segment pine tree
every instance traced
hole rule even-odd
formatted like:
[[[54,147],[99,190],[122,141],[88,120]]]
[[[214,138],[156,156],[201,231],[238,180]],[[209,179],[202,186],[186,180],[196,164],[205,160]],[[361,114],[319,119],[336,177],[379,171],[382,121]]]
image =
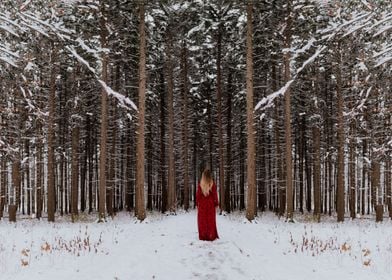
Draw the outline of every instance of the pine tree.
[[[252,39],[253,37],[253,27],[252,23],[253,19],[253,1],[247,1],[247,45],[247,92],[247,182],[248,186],[246,218],[251,221],[255,218],[256,212],[256,195],[255,152],[254,118],[253,112],[254,108],[253,103],[253,55],[252,57],[253,49]]]
[[[139,86],[138,91],[139,95],[138,118],[138,132],[137,136],[136,161],[136,198],[135,196],[136,204],[135,213],[137,217],[142,222],[146,217],[144,197],[144,166],[145,162],[144,145],[145,113],[145,105],[146,83],[146,51],[146,43],[145,20],[145,4],[143,0],[139,5],[139,17],[140,21],[139,26],[140,46],[139,69]]]

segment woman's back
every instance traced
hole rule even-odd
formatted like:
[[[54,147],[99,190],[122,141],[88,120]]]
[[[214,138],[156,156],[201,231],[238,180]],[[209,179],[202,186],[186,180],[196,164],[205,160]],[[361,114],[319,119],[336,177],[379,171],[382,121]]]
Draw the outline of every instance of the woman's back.
[[[216,223],[216,214],[215,207],[218,206],[218,201],[217,190],[214,182],[211,189],[206,196],[203,194],[202,189],[199,183],[196,196],[196,200],[198,211],[198,220],[199,240],[205,240],[212,241],[219,237],[217,232]]]

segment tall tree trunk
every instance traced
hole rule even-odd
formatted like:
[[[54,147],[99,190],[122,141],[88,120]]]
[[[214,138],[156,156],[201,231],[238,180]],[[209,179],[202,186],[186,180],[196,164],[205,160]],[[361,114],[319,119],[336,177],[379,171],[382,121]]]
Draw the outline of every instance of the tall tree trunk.
[[[88,151],[88,206],[89,211],[88,209],[89,214],[91,214],[93,210],[93,185],[94,165],[94,149],[92,135],[93,134],[92,127],[90,124],[90,118],[87,114],[86,121],[86,127],[87,135]]]
[[[320,152],[320,129],[318,126],[314,126],[313,129],[314,152],[314,216],[317,221],[320,222],[321,204],[321,173]]]
[[[112,105],[113,103],[112,114],[112,121],[111,121],[113,126],[112,133],[111,149],[109,159],[110,165],[109,163],[108,182],[108,187],[106,193],[106,204],[108,215],[112,216],[113,218],[114,212],[114,194],[116,185],[115,180],[115,166],[116,156],[115,154],[116,150],[117,128],[116,121],[117,109],[113,100]]]
[[[209,155],[208,161],[210,170],[212,171],[214,170],[213,151],[213,130],[212,111],[212,100],[210,92],[209,94],[210,89],[209,87],[206,89],[207,93],[207,114],[208,122],[207,120],[208,130],[208,142],[209,150],[208,157]],[[206,168],[206,166],[203,166],[203,168]]]
[[[12,167],[12,180],[13,188],[15,191],[15,200],[14,202],[16,206],[16,210],[20,208],[21,200],[21,165],[19,153],[17,154],[13,160]]]
[[[65,145],[64,136],[62,136],[60,141],[62,149],[61,152],[59,164],[60,172],[60,181],[59,188],[60,194],[59,205],[60,215],[63,216],[64,212],[64,187],[65,187],[64,183],[65,179],[64,177],[66,166],[64,166],[66,161],[65,156]]]
[[[259,149],[260,153],[259,172],[259,178],[258,187],[259,191],[258,200],[258,207],[262,212],[266,210],[267,203],[266,198],[266,187],[267,183],[266,172],[266,144],[264,132],[259,139],[259,143],[258,144],[260,148]],[[265,120],[260,122],[260,127],[259,131],[264,131],[266,124]]]
[[[245,209],[245,182],[246,184],[245,177],[245,167],[247,158],[245,156],[246,147],[247,143],[245,140],[244,133],[245,128],[243,124],[244,123],[241,123],[240,130],[241,139],[240,140],[240,157],[239,159],[240,163],[240,167],[239,171],[240,175],[239,190],[239,195],[237,191],[235,195],[236,199],[236,204],[235,206],[241,211]]]
[[[282,153],[281,149],[280,122],[279,124],[280,114],[279,109],[281,102],[280,98],[275,99],[274,118],[274,131],[275,139],[276,157],[273,159],[276,163],[276,188],[272,185],[273,190],[270,193],[270,207],[273,206],[271,209],[275,211],[280,215],[284,215],[286,199],[284,192],[285,188],[284,184],[283,171]],[[272,78],[272,91],[274,92],[278,90],[277,83],[276,63],[274,61],[271,66]],[[273,203],[275,199],[279,200],[277,204]],[[274,56],[274,60],[276,59]]]
[[[38,136],[37,139],[37,144],[36,149],[37,157],[36,166],[37,164],[36,173],[36,218],[39,219],[42,217],[42,213],[43,203],[42,199],[43,187],[43,158],[42,154],[43,152],[42,143],[42,139]],[[37,122],[37,135],[38,135],[40,135],[42,129],[41,128],[41,124],[39,120]]]
[[[376,198],[375,204],[374,205],[374,209],[376,210],[377,221],[379,221],[378,216],[378,212],[380,211],[376,208],[379,206],[382,206],[380,177],[380,163],[378,159],[373,155],[372,157],[371,170],[372,170],[371,175],[371,180],[372,190],[374,190]]]
[[[78,190],[79,172],[79,163],[78,165],[79,159],[78,151],[79,143],[79,127],[75,125],[72,129],[72,163],[71,161],[72,166],[71,168],[72,172],[71,177],[72,177],[71,182],[71,211],[72,221],[73,223],[77,219],[78,213],[78,196],[79,188]]]
[[[55,144],[54,140],[55,134],[54,130],[55,118],[55,105],[56,83],[56,75],[55,66],[56,52],[55,46],[52,45],[51,62],[50,90],[49,95],[49,108],[48,131],[48,163],[47,167],[48,171],[47,186],[47,200],[48,222],[54,222],[55,220],[56,195],[55,192],[55,155],[54,153],[55,149],[54,144]]]
[[[362,147],[362,184],[361,189],[362,187],[361,204],[361,215],[365,215],[366,203],[365,205],[366,197],[366,192],[365,194],[366,186],[367,164],[365,158],[366,158],[367,148],[367,142],[366,137],[364,137]]]
[[[81,180],[80,184],[81,188],[80,193],[80,209],[83,213],[86,209],[86,188],[88,180],[87,181],[88,167],[88,161],[90,154],[90,142],[89,136],[90,132],[88,131],[89,127],[85,125],[84,129],[85,133],[84,140],[84,149],[80,171],[80,180]],[[74,75],[74,85],[75,83],[76,77],[77,72],[75,70]],[[87,119],[89,119],[89,114],[86,114],[86,123],[87,125]]]
[[[168,110],[169,140],[168,157],[169,161],[168,168],[168,184],[167,203],[167,207],[170,212],[175,212],[176,208],[176,201],[175,178],[175,169],[174,146],[174,108],[173,110],[174,102],[174,86],[173,59],[172,55],[173,49],[173,40],[171,31],[169,29],[168,34],[167,43],[166,47],[167,61],[168,81],[167,79],[168,89]]]
[[[275,209],[280,216],[284,215],[286,203],[286,199],[284,181],[284,165],[282,161],[281,140],[279,122],[280,114],[279,112],[280,100],[278,97],[276,100],[274,112],[275,116],[275,137],[276,155],[277,183],[276,181],[277,190],[278,202]]]
[[[304,168],[305,148],[306,147],[305,140],[306,142],[305,135],[305,128],[306,130],[305,121],[305,116],[301,116],[300,127],[300,131],[299,152],[299,189],[300,187],[299,194],[299,205],[300,209],[299,209],[302,214],[304,213],[303,200],[304,202],[304,181],[305,183],[304,176]]]
[[[226,126],[227,132],[227,147],[226,151],[227,157],[227,169],[225,183],[226,184],[225,189],[225,193],[226,211],[229,212],[231,211],[231,203],[230,193],[231,185],[232,163],[232,159],[231,155],[232,149],[232,85],[231,87],[232,81],[232,74],[230,71],[228,74],[228,88],[226,96],[227,96],[227,128]]]
[[[138,88],[139,102],[138,111],[139,109],[138,120],[138,130],[136,152],[137,150],[136,161],[136,195],[135,199],[136,203],[135,213],[137,217],[140,221],[144,220],[146,216],[144,196],[144,171],[145,157],[144,148],[145,144],[144,140],[145,124],[145,105],[146,83],[146,44],[145,21],[145,4],[142,0],[139,5],[139,12],[140,22],[139,29],[140,43],[139,74],[139,84]]]
[[[293,199],[292,157],[291,125],[291,90],[292,89],[288,88],[285,93],[284,102],[285,104],[284,108],[285,124],[285,154],[286,176],[286,193],[287,215],[287,220],[291,222],[293,221],[293,214],[294,210]],[[291,46],[291,42],[292,30],[291,32],[292,18],[291,11],[292,1],[290,0],[287,4],[287,17],[285,31],[285,40],[284,44],[287,51]],[[289,82],[291,78],[290,65],[290,52],[286,51],[284,55],[284,79],[285,83]]]
[[[133,181],[133,174],[132,170],[133,166],[132,162],[133,146],[133,139],[131,129],[129,129],[126,135],[126,138],[128,142],[126,156],[126,171],[125,169],[126,177],[126,188],[125,201],[126,207],[129,212],[133,209],[134,204],[133,203],[134,199],[133,198],[133,190],[134,186]],[[129,127],[131,126],[129,120],[127,123]]]
[[[247,182],[248,186],[247,193],[247,202],[246,217],[250,222],[255,218],[256,212],[256,178],[255,145],[254,116],[253,91],[253,76],[254,72],[253,67],[253,1],[249,0],[247,3],[247,26],[246,49],[247,47],[246,66],[247,69],[246,74],[247,106]]]
[[[356,214],[356,179],[355,172],[356,168],[355,161],[355,153],[356,155],[355,146],[355,142],[356,140],[354,136],[355,136],[355,122],[356,121],[352,120],[350,126],[351,133],[351,137],[349,147],[349,154],[350,152],[349,159],[349,178],[350,184],[349,201],[350,217],[355,220]]]
[[[198,122],[197,118],[194,118],[194,123],[193,128],[194,126],[193,146],[193,178],[194,184],[193,182],[194,187],[193,188],[193,194],[194,208],[196,208],[196,195],[198,184],[198,171],[197,173],[198,167],[197,163],[198,161],[198,142],[199,138],[198,129]]]
[[[165,167],[166,163],[165,136],[166,132],[165,127],[165,99],[166,95],[165,93],[164,78],[164,74],[161,70],[160,77],[160,87],[161,85],[160,92],[160,160],[161,164],[159,168],[159,172],[161,195],[161,210],[163,213],[167,211],[167,189],[166,182]]]
[[[312,168],[311,159],[311,153],[310,146],[305,139],[304,143],[305,163],[305,168],[306,188],[306,208],[308,212],[311,212],[312,206],[312,173],[311,166]]]
[[[5,157],[2,157],[1,164],[1,168],[0,173],[1,177],[0,194],[0,220],[3,216],[3,215],[6,203],[6,195],[7,177],[7,162]]]
[[[222,118],[222,89],[221,85],[222,81],[221,68],[221,59],[222,37],[222,28],[220,23],[218,29],[217,52],[217,65],[216,63],[217,69],[217,92],[218,124],[218,135],[219,157],[219,171],[220,205],[221,211],[227,211],[225,196],[224,171],[224,164],[225,166],[224,157],[223,129]]]
[[[80,177],[81,183],[80,181],[81,185],[80,196],[81,194],[80,203],[80,208],[81,212],[84,212],[86,208],[86,189],[87,175],[87,171],[89,152],[89,146],[88,139],[85,139],[84,146],[84,150],[82,160],[82,164],[80,172],[81,173]]]
[[[183,144],[184,178],[184,208],[186,212],[189,208],[190,193],[189,178],[189,173],[188,150],[188,90],[188,61],[187,63],[188,58],[187,47],[184,39],[182,54],[182,60],[183,82],[183,139]]]
[[[391,219],[392,217],[392,201],[391,196],[392,192],[391,185],[391,161],[389,158],[386,162],[385,169],[385,176],[384,174],[385,179],[385,183],[386,203],[388,208],[389,216]]]
[[[68,179],[69,181],[68,174],[68,160],[69,156],[68,152],[64,152],[65,154],[63,157],[63,168],[64,184],[63,182],[64,190],[64,210],[65,214],[68,214],[70,211],[70,192],[68,184]]]
[[[26,182],[26,187],[27,205],[27,215],[31,215],[31,198],[32,192],[31,192],[30,173],[30,146],[29,139],[25,139],[25,148],[26,156],[27,160],[25,168]]]
[[[152,211],[153,207],[153,184],[152,175],[153,177],[152,170],[152,164],[153,166],[152,159],[153,155],[152,148],[152,126],[151,121],[148,121],[147,128],[148,132],[147,145],[146,144],[147,152],[147,209]]]
[[[106,186],[106,177],[107,155],[107,144],[108,122],[108,94],[105,88],[101,88],[101,129],[100,144],[99,179],[99,191],[98,214],[98,222],[102,222],[105,221],[105,214]],[[101,48],[107,48],[107,40],[106,15],[104,9],[104,5],[105,4],[101,3],[100,32]],[[104,53],[102,59],[102,69],[101,78],[104,83],[108,84],[108,57],[107,53]]]
[[[337,218],[338,222],[343,222],[344,220],[345,207],[344,188],[344,180],[345,176],[344,171],[344,130],[343,107],[342,80],[341,73],[341,66],[340,41],[337,47],[337,52],[336,54],[338,59],[336,69],[336,76],[337,108],[338,115],[337,134],[338,141],[337,170]]]

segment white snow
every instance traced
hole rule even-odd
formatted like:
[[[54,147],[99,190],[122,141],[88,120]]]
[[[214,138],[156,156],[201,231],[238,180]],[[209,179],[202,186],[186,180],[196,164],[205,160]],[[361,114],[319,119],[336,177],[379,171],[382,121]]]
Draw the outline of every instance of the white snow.
[[[0,29],[2,29],[13,35],[17,37],[18,37],[20,36],[16,33],[14,29],[9,26],[2,24],[0,25]]]
[[[296,80],[297,76],[301,73],[306,66],[314,61],[323,51],[327,49],[327,47],[325,46],[319,46],[318,48],[313,55],[306,60],[299,69],[297,69],[292,79],[290,80],[282,87],[277,91],[261,99],[257,104],[254,109],[256,111],[262,108],[263,110],[268,108],[272,106],[275,99],[282,95],[283,96],[290,87],[292,83]]]
[[[377,67],[378,67],[382,65],[387,63],[388,62],[392,60],[392,56],[388,57],[385,57],[381,59],[378,60],[376,65],[374,66]]]
[[[8,57],[0,56],[0,60],[5,62],[10,65],[11,65],[16,68],[18,68],[18,65],[17,67],[16,62],[9,58]]]
[[[127,97],[115,91],[107,85],[104,81],[100,80],[99,81],[99,82],[105,90],[106,91],[108,95],[110,95],[117,99],[120,103],[122,105],[126,108],[129,108],[130,105],[135,111],[138,111],[137,107],[133,101],[132,101]]]
[[[284,86],[277,91],[267,96],[262,98],[256,105],[254,110],[256,111],[262,107],[263,110],[268,108],[272,106],[275,99],[282,95],[284,95],[288,89],[294,81],[293,79],[289,81]]]
[[[0,221],[0,273],[2,280],[37,279],[41,280],[52,279],[60,280],[79,279],[169,279],[263,279],[286,280],[307,279],[384,280],[389,279],[392,272],[392,245],[391,220],[376,224],[373,219],[363,219],[337,224],[335,218],[323,218],[323,222],[318,224],[304,218],[296,223],[287,223],[270,213],[264,214],[253,223],[247,222],[242,215],[234,214],[216,217],[220,239],[213,242],[198,241],[195,210],[188,213],[179,213],[175,216],[164,216],[160,214],[150,214],[143,223],[139,223],[135,218],[123,213],[103,224],[94,223],[92,217],[84,217],[84,221],[73,224],[60,218],[53,225],[45,221],[19,220],[16,224]]]
[[[375,37],[383,33],[392,29],[392,25],[387,25],[389,26],[385,26],[378,30],[373,36],[374,37]]]
[[[0,51],[7,53],[9,55],[13,56],[15,58],[19,58],[19,54],[16,52],[14,52],[10,50],[5,46],[3,46],[0,42]]]
[[[91,67],[89,63],[79,55],[73,47],[67,46],[66,47],[66,48],[78,61],[86,66],[89,70],[90,71],[95,75],[96,75],[95,69]]]
[[[98,81],[107,93],[107,94],[112,96],[118,100],[121,106],[127,108],[125,109],[132,108],[137,111],[138,111],[137,107],[134,102],[130,100],[130,99],[115,91],[104,82],[104,81],[100,80],[94,68],[90,66],[90,64],[78,54],[74,48],[69,46],[66,46],[66,48],[78,61],[86,66],[94,75]]]
[[[196,33],[204,29],[205,27],[205,21],[202,21],[199,25],[194,27],[190,30],[188,32],[186,36],[188,38],[190,38],[194,32],[195,33]]]

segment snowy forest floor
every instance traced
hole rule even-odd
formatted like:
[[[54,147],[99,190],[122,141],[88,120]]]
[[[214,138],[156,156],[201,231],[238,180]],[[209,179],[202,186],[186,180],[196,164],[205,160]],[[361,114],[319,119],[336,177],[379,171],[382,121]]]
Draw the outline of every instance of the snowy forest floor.
[[[71,280],[75,279],[114,280],[153,279],[253,279],[280,280],[311,279],[380,280],[389,279],[392,274],[392,223],[389,219],[377,225],[373,219],[359,219],[338,224],[335,219],[322,217],[322,223],[318,224],[304,216],[299,216],[296,223],[288,223],[271,213],[262,214],[254,223],[249,223],[238,213],[217,217],[218,231],[221,239],[211,242],[198,241],[196,219],[196,210],[188,213],[181,212],[174,216],[167,216],[152,212],[142,224],[126,213],[121,213],[106,223],[96,224],[93,216],[87,216],[77,223],[73,224],[67,218],[58,218],[56,223],[26,219],[21,219],[15,224],[0,220],[0,280],[41,279]]]

